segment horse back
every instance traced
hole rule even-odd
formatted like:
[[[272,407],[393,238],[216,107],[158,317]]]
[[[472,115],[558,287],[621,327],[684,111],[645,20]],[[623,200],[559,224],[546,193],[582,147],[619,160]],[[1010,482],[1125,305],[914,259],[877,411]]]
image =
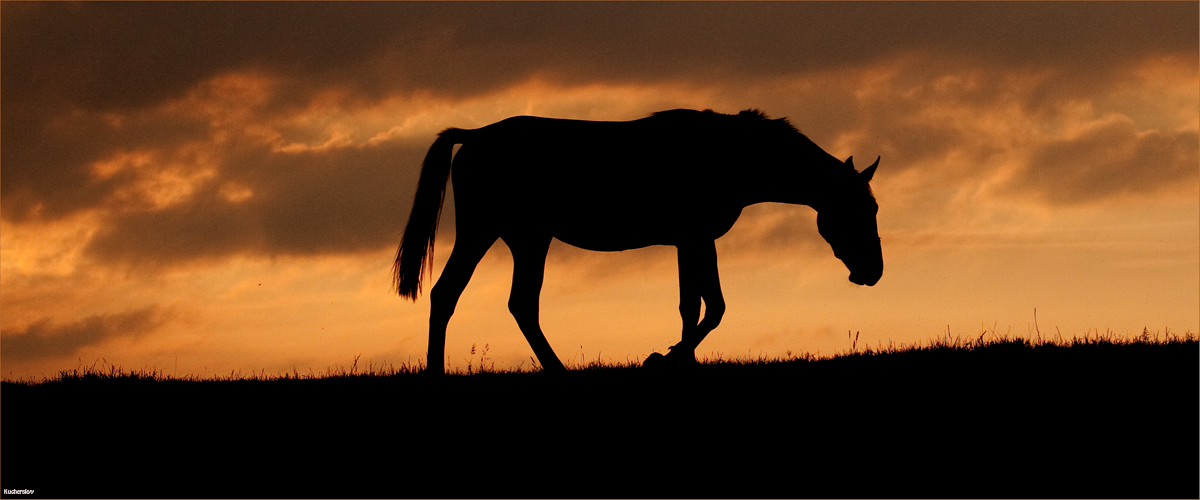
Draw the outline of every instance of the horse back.
[[[576,246],[598,250],[619,250],[657,244],[674,244],[687,239],[714,239],[728,231],[746,203],[738,189],[744,182],[745,165],[739,164],[739,145],[721,131],[685,123],[673,123],[658,116],[626,122],[581,121],[523,116],[510,118],[473,131],[456,156],[452,173],[458,214],[479,218],[509,230],[534,230],[546,232]]]

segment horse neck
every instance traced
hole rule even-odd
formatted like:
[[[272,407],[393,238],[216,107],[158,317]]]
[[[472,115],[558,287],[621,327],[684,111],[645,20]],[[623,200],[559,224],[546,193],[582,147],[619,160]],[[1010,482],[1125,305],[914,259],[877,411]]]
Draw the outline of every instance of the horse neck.
[[[802,154],[784,154],[770,155],[761,162],[762,170],[754,182],[755,186],[752,198],[754,203],[771,202],[805,205],[817,208],[827,197],[833,184],[839,177],[840,169],[846,168],[843,163],[813,144],[810,148],[801,148]]]

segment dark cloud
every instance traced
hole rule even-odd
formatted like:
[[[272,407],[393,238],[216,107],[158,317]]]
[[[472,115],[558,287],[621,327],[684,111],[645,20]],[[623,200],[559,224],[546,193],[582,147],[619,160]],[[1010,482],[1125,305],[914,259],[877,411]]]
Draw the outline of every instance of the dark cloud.
[[[119,152],[173,147],[189,141],[207,140],[212,130],[206,120],[193,116],[168,116],[150,111],[125,113],[118,117],[75,111],[54,114],[54,106],[44,109],[26,102],[4,100],[2,165],[5,181],[2,188],[4,219],[19,221],[34,218],[56,220],[79,211],[104,205],[114,192],[136,180],[128,171],[105,179],[94,174],[92,165]],[[10,107],[21,110],[10,113]]]
[[[537,72],[551,72],[568,79],[641,81],[683,78],[736,78],[784,74],[856,64],[914,50],[955,53],[989,62],[1105,67],[1145,52],[1196,53],[1197,6],[1190,3],[816,3],[431,3],[419,2],[337,3],[331,2],[275,3],[172,2],[164,3],[4,4],[3,89],[5,101],[47,94],[94,110],[138,106],[176,96],[211,75],[248,66],[360,87],[419,88],[458,93],[476,93]]]
[[[133,211],[116,216],[92,239],[86,253],[104,262],[153,268],[199,259],[213,259],[236,253],[268,256],[369,251],[398,243],[411,203],[419,165],[429,145],[425,143],[391,141],[375,145],[283,154],[274,153],[264,146],[249,147],[227,159],[219,177],[210,180],[187,200],[164,209]],[[221,189],[231,183],[248,188],[251,196],[244,200],[231,200]]]
[[[4,332],[0,340],[0,350],[7,361],[25,361],[46,358],[60,358],[74,355],[79,349],[101,343],[114,338],[142,336],[155,330],[169,320],[170,314],[155,305],[144,308],[116,314],[94,315],[72,323],[56,324],[49,318],[42,319],[15,333]]]
[[[1076,138],[1049,143],[1037,151],[1029,165],[1009,188],[1021,192],[1035,191],[1046,200],[1058,204],[1095,202],[1120,194],[1153,194],[1164,186],[1175,186],[1188,182],[1194,186],[1200,174],[1196,169],[1200,162],[1200,138],[1195,131],[1169,132],[1154,130],[1139,133],[1129,119],[1116,119],[1097,126]]]
[[[137,107],[175,97],[214,74],[246,67],[259,67],[296,73],[340,73],[394,41],[394,32],[406,29],[403,12],[381,12],[386,6],[362,4],[351,7],[325,2],[282,4],[252,3],[181,2],[173,3],[115,3],[103,5],[89,3],[37,4],[4,4],[3,91],[6,102],[11,97],[47,96],[89,109],[112,109]]]

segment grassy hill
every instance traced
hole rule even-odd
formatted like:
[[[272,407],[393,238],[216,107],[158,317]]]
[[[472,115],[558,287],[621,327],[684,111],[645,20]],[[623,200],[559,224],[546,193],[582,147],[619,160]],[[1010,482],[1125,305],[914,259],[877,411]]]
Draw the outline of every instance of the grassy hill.
[[[925,347],[863,349],[827,359],[806,355],[779,360],[716,361],[684,369],[650,371],[631,366],[585,366],[563,375],[488,371],[429,379],[405,369],[342,370],[317,377],[287,375],[199,380],[113,370],[79,369],[39,383],[2,384],[3,488],[34,488],[36,497],[454,497],[458,498],[599,497],[986,497],[1197,498],[1198,347],[1194,335],[1156,339],[1148,335],[1136,339],[1088,338],[1054,342],[1004,338],[936,341]]]

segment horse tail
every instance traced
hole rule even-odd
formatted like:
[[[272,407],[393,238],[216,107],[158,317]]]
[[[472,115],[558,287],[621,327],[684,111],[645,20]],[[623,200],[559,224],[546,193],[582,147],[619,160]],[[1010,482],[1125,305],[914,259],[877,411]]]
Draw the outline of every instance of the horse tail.
[[[399,296],[415,301],[420,290],[422,279],[427,272],[431,274],[433,265],[432,256],[439,218],[443,205],[451,168],[454,145],[462,143],[464,129],[449,128],[440,133],[424,158],[412,210],[400,243],[393,267],[393,281]]]

